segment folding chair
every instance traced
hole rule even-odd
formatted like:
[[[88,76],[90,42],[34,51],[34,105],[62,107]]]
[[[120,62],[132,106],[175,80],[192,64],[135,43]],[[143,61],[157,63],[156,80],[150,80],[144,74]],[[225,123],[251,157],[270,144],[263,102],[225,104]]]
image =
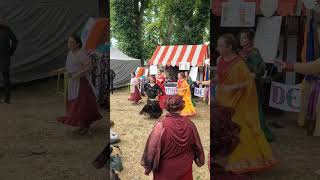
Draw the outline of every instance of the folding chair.
[[[66,106],[67,101],[67,97],[68,81],[68,73],[64,72],[66,73],[62,73],[58,74],[57,86],[56,93],[57,95],[61,95],[64,96],[64,102]],[[63,76],[63,86],[61,89],[60,85],[60,81],[62,74]]]

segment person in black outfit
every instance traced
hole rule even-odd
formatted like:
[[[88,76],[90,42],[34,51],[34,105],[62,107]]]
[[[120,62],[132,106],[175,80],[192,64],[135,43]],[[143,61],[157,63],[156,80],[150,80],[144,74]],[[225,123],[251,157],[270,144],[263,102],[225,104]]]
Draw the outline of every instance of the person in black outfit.
[[[140,112],[140,114],[145,114],[145,113],[150,115],[150,118],[155,118],[155,119],[159,118],[162,114],[163,111],[162,110],[160,107],[159,102],[159,95],[163,95],[164,94],[161,89],[159,85],[156,84],[156,77],[153,75],[151,75],[149,79],[150,81],[150,83],[144,85],[145,92],[148,98],[147,101],[147,103]]]
[[[18,41],[15,35],[9,27],[0,22],[0,73],[2,74],[3,78],[3,83],[5,91],[5,95],[4,102],[9,104],[10,102],[10,60],[16,49],[18,42]]]
[[[113,90],[114,90],[113,86],[113,82],[115,78],[116,74],[115,73],[111,68],[110,70],[110,86],[111,94],[113,94]]]

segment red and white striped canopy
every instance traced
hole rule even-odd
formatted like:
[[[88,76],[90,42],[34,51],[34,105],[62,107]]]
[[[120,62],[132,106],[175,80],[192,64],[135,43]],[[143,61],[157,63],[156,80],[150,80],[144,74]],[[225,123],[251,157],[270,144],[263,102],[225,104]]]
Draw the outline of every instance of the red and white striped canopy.
[[[171,46],[158,46],[152,57],[149,62],[149,65],[175,66],[179,66],[180,62],[184,63],[189,62],[191,66],[203,66],[204,60],[209,57],[208,54],[208,45],[175,45]]]

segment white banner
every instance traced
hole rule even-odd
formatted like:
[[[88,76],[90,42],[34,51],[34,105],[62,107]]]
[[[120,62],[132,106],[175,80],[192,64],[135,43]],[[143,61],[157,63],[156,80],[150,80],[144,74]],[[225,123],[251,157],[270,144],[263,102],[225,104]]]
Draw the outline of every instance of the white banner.
[[[295,85],[288,85],[280,83],[274,82],[272,82],[271,86],[269,104],[270,107],[273,107],[281,110],[293,112],[299,112],[300,110],[300,106],[301,98],[300,100],[301,88],[301,84]]]
[[[194,90],[194,95],[198,97],[204,97],[205,93],[204,88],[199,88],[195,87]]]
[[[189,75],[193,82],[195,82],[197,80],[198,72],[198,67],[191,67],[191,69]]]
[[[238,0],[230,2],[223,2],[221,6],[222,6],[221,24],[221,27],[253,27],[255,24],[256,7],[256,3],[254,2],[241,2]]]
[[[257,28],[255,35],[254,42],[255,47],[259,49],[261,55],[263,60],[268,63],[274,63],[271,61],[276,58],[277,54],[279,41],[280,37],[280,33],[282,21],[282,17],[280,16],[275,16],[268,18],[262,17],[258,19],[258,23]]]
[[[179,65],[179,70],[190,70],[190,62],[180,62]]]
[[[165,87],[166,95],[173,95],[177,94],[177,88],[175,87]]]
[[[150,75],[157,75],[158,74],[158,70],[156,65],[151,65],[150,68]]]

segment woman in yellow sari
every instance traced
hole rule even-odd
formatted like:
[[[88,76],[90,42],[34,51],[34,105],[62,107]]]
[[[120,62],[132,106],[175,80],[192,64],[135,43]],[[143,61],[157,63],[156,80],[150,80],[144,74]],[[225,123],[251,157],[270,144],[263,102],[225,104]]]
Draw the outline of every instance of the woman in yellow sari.
[[[178,76],[178,95],[183,97],[184,103],[185,101],[185,106],[183,110],[181,111],[181,115],[184,116],[192,116],[196,115],[196,111],[194,106],[193,105],[191,98],[191,94],[190,87],[186,80],[185,79],[185,74],[183,73],[179,73]]]
[[[226,107],[230,107],[234,109],[235,113],[232,120],[241,127],[240,138],[240,142],[234,152],[229,156],[227,165],[225,166],[226,170],[238,173],[244,173],[261,171],[271,167],[277,163],[273,156],[272,150],[265,137],[260,127],[259,119],[258,102],[256,87],[254,79],[254,75],[250,73],[243,59],[235,53],[237,43],[235,37],[229,33],[219,38],[218,43],[218,47],[217,49],[221,55],[218,60],[217,71],[217,79],[216,100],[217,104]]]

